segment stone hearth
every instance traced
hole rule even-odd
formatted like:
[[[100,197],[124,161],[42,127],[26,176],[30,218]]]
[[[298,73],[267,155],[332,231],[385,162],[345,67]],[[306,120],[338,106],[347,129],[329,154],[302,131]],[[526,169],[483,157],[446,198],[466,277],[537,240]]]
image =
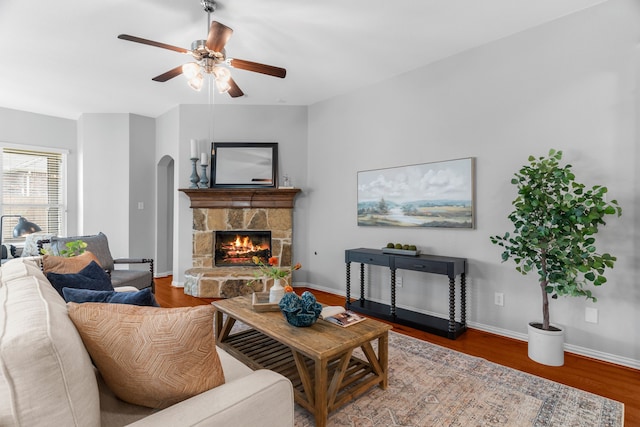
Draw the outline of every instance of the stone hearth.
[[[278,256],[280,267],[288,267],[292,266],[293,208],[293,199],[300,189],[188,189],[183,191],[189,195],[193,212],[193,247],[192,251],[193,267],[185,271],[185,281],[184,292],[189,295],[207,298],[226,298],[258,292],[267,291],[273,284],[272,280],[258,280],[248,284],[255,279],[256,267],[215,266],[213,250],[215,231],[242,230],[271,230],[271,246],[272,256]]]

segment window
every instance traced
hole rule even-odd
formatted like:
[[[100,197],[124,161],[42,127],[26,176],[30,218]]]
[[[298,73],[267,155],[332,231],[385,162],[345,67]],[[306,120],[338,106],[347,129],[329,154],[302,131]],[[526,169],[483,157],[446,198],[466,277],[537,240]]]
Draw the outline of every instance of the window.
[[[42,231],[62,235],[66,209],[64,203],[65,180],[63,175],[65,155],[60,152],[52,152],[3,147],[1,152],[2,172],[2,215],[20,215],[41,227]],[[14,240],[12,232],[18,218],[6,218],[3,223],[2,242],[8,242]]]

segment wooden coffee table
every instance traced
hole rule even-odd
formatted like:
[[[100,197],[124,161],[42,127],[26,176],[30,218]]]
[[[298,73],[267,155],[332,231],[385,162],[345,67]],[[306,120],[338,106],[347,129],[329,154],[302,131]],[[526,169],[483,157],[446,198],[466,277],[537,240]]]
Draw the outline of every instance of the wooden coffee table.
[[[281,312],[257,312],[252,309],[250,296],[242,296],[211,303],[216,307],[214,326],[216,344],[253,369],[268,369],[278,372],[290,379],[293,385],[295,401],[314,414],[317,427],[325,427],[329,413],[377,384],[386,390],[388,378],[388,332],[392,326],[370,318],[362,322],[343,328],[320,319],[310,327],[295,327],[287,323]],[[250,329],[231,334],[231,329],[236,321],[246,324]],[[356,357],[352,352],[360,347],[365,357]],[[377,353],[371,344],[377,339]]]

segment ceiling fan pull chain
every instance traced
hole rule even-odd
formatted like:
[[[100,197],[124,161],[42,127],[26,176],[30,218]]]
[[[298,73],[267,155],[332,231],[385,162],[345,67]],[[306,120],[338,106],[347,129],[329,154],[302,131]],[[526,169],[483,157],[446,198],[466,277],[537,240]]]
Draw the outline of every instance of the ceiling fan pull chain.
[[[210,118],[209,129],[209,139],[212,144],[214,140],[214,135],[213,137],[215,127],[214,124],[214,105],[215,89],[214,85],[213,76],[209,74],[209,114]]]

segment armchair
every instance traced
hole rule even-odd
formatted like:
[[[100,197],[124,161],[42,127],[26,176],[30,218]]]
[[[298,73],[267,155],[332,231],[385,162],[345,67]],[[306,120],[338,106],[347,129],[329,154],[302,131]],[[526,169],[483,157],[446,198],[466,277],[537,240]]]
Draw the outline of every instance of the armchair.
[[[111,277],[113,287],[126,286],[132,286],[141,289],[151,286],[155,294],[155,288],[153,279],[154,269],[154,263],[153,259],[147,258],[122,258],[114,259],[110,252],[106,235],[101,232],[95,235],[67,237],[54,237],[38,241],[38,248],[42,249],[45,244],[49,244],[49,250],[52,255],[60,255],[61,251],[66,248],[66,243],[81,240],[88,244],[86,250],[92,252],[98,259],[100,264]],[[149,270],[127,270],[115,269],[115,266],[122,264],[149,264]]]

